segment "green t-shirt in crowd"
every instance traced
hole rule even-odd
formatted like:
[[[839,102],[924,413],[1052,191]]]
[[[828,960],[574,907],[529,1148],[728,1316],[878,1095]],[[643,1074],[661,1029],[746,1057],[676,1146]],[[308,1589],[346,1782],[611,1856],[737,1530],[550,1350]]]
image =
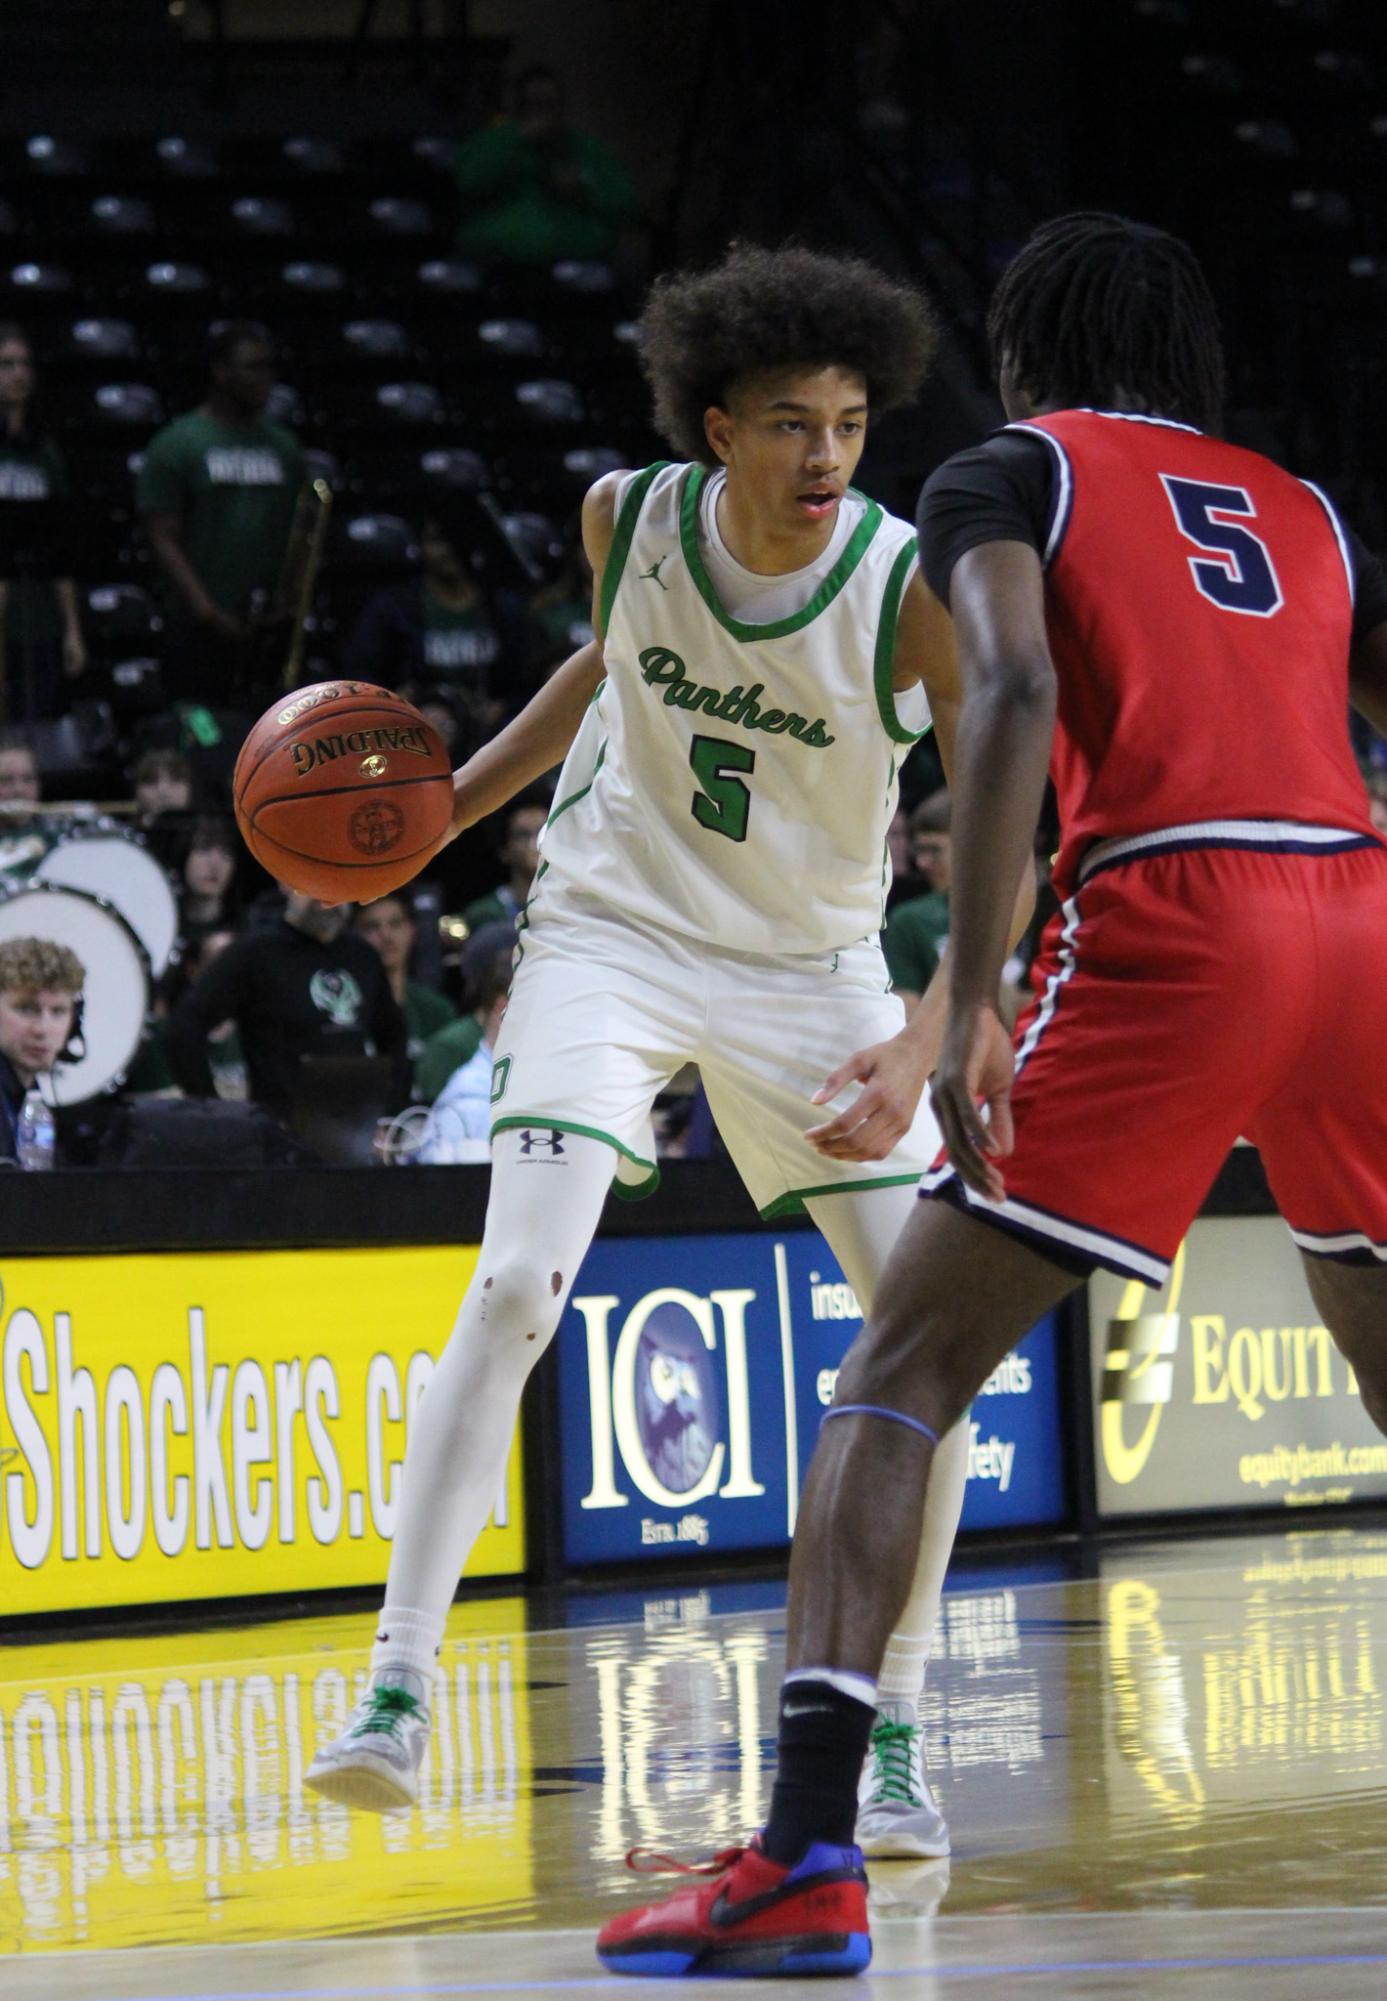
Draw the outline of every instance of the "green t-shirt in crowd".
[[[460,143],[454,169],[464,213],[456,244],[461,253],[486,260],[534,264],[607,257],[615,247],[620,231],[637,216],[638,204],[632,179],[616,156],[597,139],[566,129],[545,142],[532,141],[515,122],[503,121]]]
[[[59,446],[46,436],[25,444],[0,434],[0,504],[64,501],[71,491],[65,461]],[[17,649],[21,643],[46,647],[60,640],[64,626],[52,580],[47,577],[6,578],[3,541],[0,541],[0,578],[6,582],[5,641]]]
[[[496,890],[466,906],[462,914],[469,936],[486,926],[500,924],[516,925],[524,902],[518,901],[508,886],[502,885]]]
[[[418,1062],[431,1038],[457,1020],[456,1011],[447,998],[425,984],[407,981],[403,1009],[407,1033],[407,1053],[411,1062]]]
[[[594,636],[591,621],[591,600],[562,596],[546,597],[542,593],[530,601],[529,613],[531,621],[539,637],[545,658],[567,654],[590,642]]]
[[[417,1061],[414,1080],[414,1096],[418,1102],[433,1104],[456,1069],[470,1060],[480,1046],[482,1038],[482,1027],[475,1014],[469,1013],[456,1019],[430,1037]]]
[[[297,497],[305,476],[304,454],[296,438],[284,427],[263,418],[244,425],[225,425],[201,408],[167,425],[150,442],[136,483],[136,502],[141,513],[178,515],[187,559],[210,597],[224,610],[244,616],[257,592],[273,594],[280,579]],[[189,612],[172,591],[166,602],[171,621],[186,624]]]
[[[922,995],[937,968],[949,928],[949,908],[947,895],[933,891],[898,904],[889,911],[882,935],[882,947],[894,987]]]

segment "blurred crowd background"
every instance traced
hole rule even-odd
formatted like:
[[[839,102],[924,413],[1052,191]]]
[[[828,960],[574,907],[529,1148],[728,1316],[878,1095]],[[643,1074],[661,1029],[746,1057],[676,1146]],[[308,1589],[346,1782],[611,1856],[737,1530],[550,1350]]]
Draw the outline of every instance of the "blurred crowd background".
[[[1186,233],[1205,260],[1225,319],[1233,371],[1229,433],[1323,482],[1374,547],[1386,536],[1387,26],[1359,0],[1070,0],[1031,10],[994,0],[688,5],[283,4],[61,0],[8,25],[0,116],[0,945],[36,930],[74,950],[85,969],[82,1016],[60,1067],[59,1160],[475,1159],[484,1156],[490,1053],[549,800],[541,790],[455,843],[408,895],[342,914],[285,895],[249,861],[229,816],[229,775],[248,724],[282,687],[345,674],[403,691],[438,725],[459,763],[511,717],[592,628],[576,510],[593,478],[658,456],[636,359],[635,325],[650,276],[746,237],[858,250],[930,289],[947,328],[939,368],[919,404],[873,433],[859,483],[906,515],[931,467],[999,422],[980,329],[992,281],[1035,221],[1067,205],[1115,206]],[[887,957],[908,1005],[924,990],[948,935],[949,813],[936,753],[927,741],[906,762],[892,845]],[[718,1144],[692,1076],[661,1110],[666,1150],[704,1153]],[[15,1114],[32,1079],[11,1021],[0,949],[0,1097]],[[1360,732],[1358,754],[1387,830],[1387,750]]]

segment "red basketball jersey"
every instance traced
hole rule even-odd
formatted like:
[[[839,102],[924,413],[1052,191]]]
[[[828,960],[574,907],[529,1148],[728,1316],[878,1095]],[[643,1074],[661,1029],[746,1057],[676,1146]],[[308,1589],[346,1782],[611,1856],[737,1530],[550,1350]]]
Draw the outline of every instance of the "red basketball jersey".
[[[1327,499],[1265,458],[1170,421],[1070,410],[1013,427],[1043,434],[1054,456],[1056,503],[1046,556],[1047,625],[1058,681],[1058,719],[1051,765],[1064,830],[1055,887],[1068,895],[1084,850],[1097,841],[1210,822],[1272,821],[1373,835],[1366,794],[1352,754],[1346,724],[1353,585],[1347,544]]]

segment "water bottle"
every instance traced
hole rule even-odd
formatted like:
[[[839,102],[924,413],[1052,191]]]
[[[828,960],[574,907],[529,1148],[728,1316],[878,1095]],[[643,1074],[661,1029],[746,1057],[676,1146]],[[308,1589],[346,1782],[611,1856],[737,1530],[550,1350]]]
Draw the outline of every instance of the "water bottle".
[[[56,1134],[54,1114],[35,1086],[27,1092],[20,1110],[16,1130],[16,1154],[19,1168],[30,1171],[51,1170],[54,1165]]]

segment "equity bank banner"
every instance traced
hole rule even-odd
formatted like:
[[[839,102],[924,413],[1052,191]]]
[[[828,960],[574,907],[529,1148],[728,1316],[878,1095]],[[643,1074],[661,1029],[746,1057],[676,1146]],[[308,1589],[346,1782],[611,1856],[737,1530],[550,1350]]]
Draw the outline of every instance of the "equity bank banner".
[[[0,1615],[373,1584],[386,1577],[409,1424],[476,1263],[475,1247],[9,1259],[0,1271]],[[525,1565],[518,1442],[494,1514],[468,1565],[468,1575],[518,1574]]]
[[[1101,1271],[1089,1281],[1089,1303],[1099,1508],[1109,1515],[1275,1504],[1310,1507],[1387,1494],[1387,1444],[1362,1409],[1353,1372],[1320,1322],[1289,1232],[1275,1217],[1196,1220],[1162,1292]]]
[[[597,1242],[580,1272],[559,1333],[563,1520],[566,1559],[578,1563],[673,1557],[713,1550],[784,1547],[793,1532],[800,1490],[842,1357],[861,1326],[860,1306],[820,1236],[806,1231],[780,1238],[751,1233]],[[1066,1505],[1053,1320],[1046,1320],[995,1372],[969,1414],[971,1451],[963,1527],[1007,1526],[1060,1520]]]

